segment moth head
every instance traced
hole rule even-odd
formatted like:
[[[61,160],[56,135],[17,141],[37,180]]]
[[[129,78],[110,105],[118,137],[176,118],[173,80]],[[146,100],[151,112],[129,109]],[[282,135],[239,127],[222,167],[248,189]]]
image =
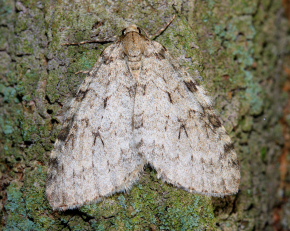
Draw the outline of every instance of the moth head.
[[[140,34],[141,34],[141,29],[137,26],[134,24],[133,24],[129,26],[123,30],[122,31],[122,35],[125,35],[130,32],[136,32]]]

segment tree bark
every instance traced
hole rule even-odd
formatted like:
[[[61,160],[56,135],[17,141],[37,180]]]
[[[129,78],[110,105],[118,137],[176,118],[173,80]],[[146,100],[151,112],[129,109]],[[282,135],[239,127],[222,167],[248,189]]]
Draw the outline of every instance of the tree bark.
[[[0,71],[1,77],[0,90],[3,97],[1,103],[1,170],[1,181],[2,225],[5,230],[274,230],[274,210],[280,202],[280,183],[279,158],[282,153],[283,141],[283,131],[279,121],[283,114],[283,107],[287,99],[281,90],[285,79],[282,68],[285,55],[289,50],[287,43],[289,39],[287,20],[283,16],[282,2],[273,0],[199,1],[79,1],[22,1],[2,0],[0,19]],[[170,20],[173,15],[177,16],[173,23],[157,38],[170,52],[182,66],[186,67],[195,78],[199,78],[215,100],[216,106],[233,141],[241,163],[242,177],[239,194],[223,198],[213,198],[189,193],[158,180],[154,169],[147,167],[139,182],[127,193],[120,193],[107,198],[103,201],[65,212],[52,212],[45,195],[46,174],[50,152],[60,127],[57,116],[66,100],[72,96],[85,75],[75,75],[77,71],[91,69],[97,60],[101,52],[108,44],[98,43],[79,46],[62,46],[63,43],[90,40],[92,36],[100,40],[107,40],[120,33],[123,28],[133,23],[138,25],[150,34],[154,34]],[[282,224],[285,231],[289,224]]]

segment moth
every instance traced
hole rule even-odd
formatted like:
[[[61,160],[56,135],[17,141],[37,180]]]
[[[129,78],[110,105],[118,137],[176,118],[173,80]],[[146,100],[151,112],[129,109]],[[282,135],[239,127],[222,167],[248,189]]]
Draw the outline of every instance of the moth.
[[[67,106],[62,129],[55,143],[50,159],[46,192],[49,201],[53,209],[64,210],[76,208],[93,201],[98,201],[117,192],[129,190],[138,179],[146,164],[150,165],[158,172],[158,177],[171,184],[192,193],[197,193],[220,197],[237,193],[240,180],[240,168],[234,146],[215,111],[210,98],[202,86],[182,68],[178,64],[176,60],[171,57],[166,48],[159,43],[151,40],[134,24],[122,30],[122,34],[116,42],[106,48],[97,62],[82,83],[75,96]]]

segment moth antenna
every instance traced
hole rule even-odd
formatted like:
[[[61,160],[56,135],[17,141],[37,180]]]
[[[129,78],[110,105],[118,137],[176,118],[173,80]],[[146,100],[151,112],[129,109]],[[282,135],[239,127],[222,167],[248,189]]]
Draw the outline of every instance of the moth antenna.
[[[155,39],[163,33],[172,23],[176,17],[176,15],[173,15],[173,16],[169,22],[162,28],[156,33],[154,35],[147,37],[153,40]]]

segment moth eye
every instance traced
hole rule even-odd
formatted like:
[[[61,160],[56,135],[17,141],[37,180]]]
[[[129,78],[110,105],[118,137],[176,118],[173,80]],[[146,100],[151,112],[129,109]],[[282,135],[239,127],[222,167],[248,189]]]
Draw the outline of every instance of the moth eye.
[[[122,30],[122,35],[125,35],[126,28]]]
[[[138,27],[137,26],[138,33],[141,34],[141,29]]]

